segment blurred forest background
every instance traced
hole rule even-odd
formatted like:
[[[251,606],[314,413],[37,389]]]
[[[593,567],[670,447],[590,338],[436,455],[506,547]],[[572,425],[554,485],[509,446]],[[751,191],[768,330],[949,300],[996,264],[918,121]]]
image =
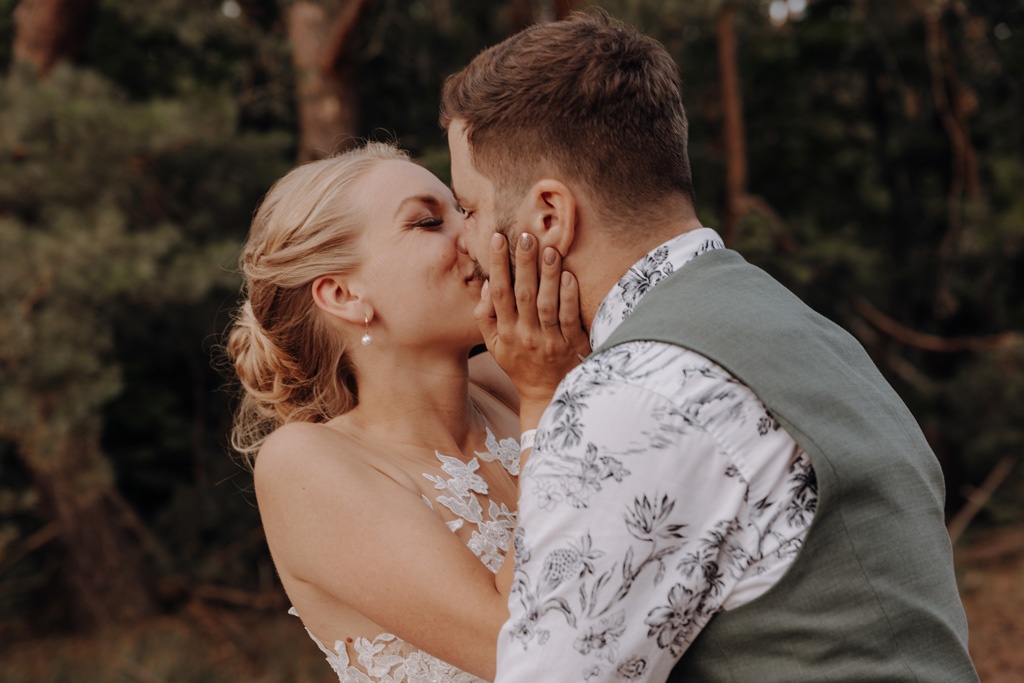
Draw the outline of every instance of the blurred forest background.
[[[985,680],[1024,680],[1024,664],[1006,654],[1024,639],[1024,471],[1024,166],[1024,0],[620,0],[615,2],[415,0],[0,0],[0,680],[7,682],[329,681],[333,675],[288,609],[265,548],[248,476],[226,447],[233,396],[216,351],[238,295],[237,257],[253,210],[271,183],[293,165],[368,138],[395,139],[447,182],[447,146],[436,121],[441,82],[482,48],[535,21],[554,21],[572,9],[597,4],[662,40],[681,66],[700,216],[737,248],[860,339],[915,413],[943,465],[947,480],[949,521],[972,627],[972,651]]]

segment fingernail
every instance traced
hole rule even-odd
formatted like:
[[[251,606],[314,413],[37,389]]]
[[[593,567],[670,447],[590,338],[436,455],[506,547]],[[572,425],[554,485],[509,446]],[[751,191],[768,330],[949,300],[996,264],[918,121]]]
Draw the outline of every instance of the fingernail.
[[[520,238],[519,244],[519,248],[523,251],[528,251],[532,249],[533,245],[533,237],[528,233],[523,233]]]
[[[503,236],[499,233],[496,232],[492,237],[491,244],[492,249],[496,251],[501,250],[503,243]]]
[[[571,286],[572,278],[571,274],[567,271],[563,271],[561,275],[561,286],[566,287]]]
[[[553,247],[549,247],[544,250],[543,260],[546,265],[552,265],[555,263],[557,252]]]

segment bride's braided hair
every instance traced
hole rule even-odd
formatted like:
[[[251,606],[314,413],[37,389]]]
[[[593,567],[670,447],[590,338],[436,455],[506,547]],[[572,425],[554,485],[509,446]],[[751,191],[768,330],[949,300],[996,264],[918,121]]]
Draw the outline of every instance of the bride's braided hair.
[[[232,445],[250,464],[269,433],[286,422],[323,422],[352,409],[357,403],[356,380],[342,339],[318,314],[310,287],[315,278],[325,274],[352,272],[359,263],[358,242],[363,229],[349,202],[354,185],[380,160],[408,160],[408,154],[386,143],[369,143],[362,147],[330,158],[298,166],[274,184],[262,202],[254,218],[239,262],[243,279],[242,299],[227,338],[226,349],[243,392],[232,430]]]

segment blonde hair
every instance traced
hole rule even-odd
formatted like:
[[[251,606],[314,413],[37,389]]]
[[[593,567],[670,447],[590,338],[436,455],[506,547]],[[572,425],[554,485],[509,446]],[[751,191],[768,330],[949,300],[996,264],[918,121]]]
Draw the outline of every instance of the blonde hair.
[[[239,262],[243,279],[242,298],[227,339],[226,350],[242,389],[241,402],[235,416],[230,443],[251,466],[260,447],[272,430],[288,422],[324,422],[355,407],[358,399],[355,375],[342,338],[319,315],[310,290],[312,282],[322,274],[351,272],[360,264],[359,241],[363,229],[351,206],[352,190],[375,164],[389,160],[409,160],[408,154],[386,143],[370,143],[344,154],[299,166],[277,181],[268,192],[254,218]]]

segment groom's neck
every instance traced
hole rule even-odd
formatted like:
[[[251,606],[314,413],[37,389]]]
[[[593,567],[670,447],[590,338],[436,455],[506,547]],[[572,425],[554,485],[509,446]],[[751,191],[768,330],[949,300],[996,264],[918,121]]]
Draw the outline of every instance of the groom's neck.
[[[600,305],[610,291],[633,265],[658,246],[681,234],[703,227],[691,207],[685,214],[667,218],[660,210],[627,222],[615,223],[593,223],[579,228],[569,257],[565,261],[565,268],[574,274],[580,287],[581,315],[585,328],[589,330]]]

